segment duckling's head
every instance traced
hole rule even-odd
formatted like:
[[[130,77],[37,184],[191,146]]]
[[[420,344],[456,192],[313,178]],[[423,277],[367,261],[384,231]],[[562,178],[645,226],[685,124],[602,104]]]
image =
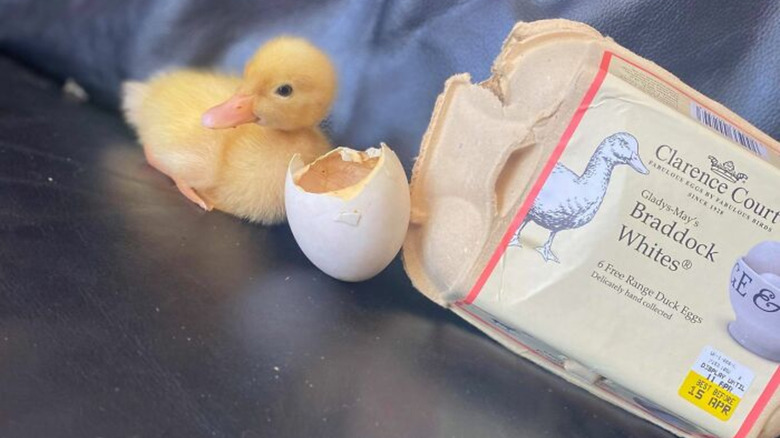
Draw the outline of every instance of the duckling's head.
[[[204,126],[211,128],[225,128],[253,122],[261,125],[284,130],[292,130],[314,126],[320,123],[327,115],[335,95],[337,85],[336,72],[328,56],[303,38],[280,37],[270,41],[260,48],[245,66],[242,84],[235,95],[225,102],[210,109],[203,115],[202,122]]]
[[[641,174],[647,174],[648,170],[640,158],[638,148],[639,147],[637,139],[631,134],[624,132],[619,132],[608,137],[603,140],[599,147],[600,152],[604,158],[616,164],[627,164]]]

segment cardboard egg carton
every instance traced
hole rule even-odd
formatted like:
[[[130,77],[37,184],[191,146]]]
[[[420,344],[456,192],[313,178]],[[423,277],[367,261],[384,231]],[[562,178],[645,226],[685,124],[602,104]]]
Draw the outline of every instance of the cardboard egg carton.
[[[780,367],[752,340],[728,332],[735,315],[729,300],[732,276],[751,247],[780,245],[780,199],[775,188],[780,181],[778,143],[723,106],[688,87],[664,69],[640,57],[586,25],[565,20],[546,20],[517,24],[509,35],[487,81],[474,85],[466,73],[449,78],[438,99],[411,178],[411,224],[404,246],[404,265],[416,288],[438,304],[449,308],[511,350],[604,399],[681,436],[770,437],[780,436]],[[778,299],[757,291],[745,298],[764,306],[762,316]],[[767,260],[762,264],[778,271],[766,276],[780,275],[780,260]],[[768,341],[780,343],[770,332]]]

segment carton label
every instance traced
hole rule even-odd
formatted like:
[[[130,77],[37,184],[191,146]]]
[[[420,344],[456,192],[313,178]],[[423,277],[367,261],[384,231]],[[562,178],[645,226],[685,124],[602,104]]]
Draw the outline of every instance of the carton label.
[[[522,206],[491,262],[463,304],[492,315],[495,330],[526,333],[592,370],[663,415],[658,419],[690,433],[700,430],[726,438],[749,430],[766,401],[777,388],[780,362],[780,312],[766,311],[780,300],[780,178],[776,154],[734,124],[657,78],[607,51],[600,70],[541,177]],[[736,283],[731,280],[735,262],[749,278]]]

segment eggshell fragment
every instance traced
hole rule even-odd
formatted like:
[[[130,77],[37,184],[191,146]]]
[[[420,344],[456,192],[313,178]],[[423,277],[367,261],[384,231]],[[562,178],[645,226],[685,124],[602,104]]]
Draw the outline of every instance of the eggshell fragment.
[[[306,166],[297,154],[290,162],[285,185],[285,202],[289,226],[299,246],[312,263],[328,275],[344,281],[362,281],[377,275],[392,261],[400,249],[407,232],[410,212],[410,199],[407,178],[402,166],[394,152],[383,143],[380,148],[371,148],[363,152],[341,147],[328,153]]]

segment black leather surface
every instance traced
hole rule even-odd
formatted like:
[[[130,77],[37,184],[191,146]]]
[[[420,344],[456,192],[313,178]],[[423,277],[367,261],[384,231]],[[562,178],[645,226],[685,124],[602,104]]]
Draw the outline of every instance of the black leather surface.
[[[515,20],[563,16],[587,21],[628,47],[670,69],[688,83],[729,106],[775,137],[780,137],[780,95],[778,91],[780,8],[777,2],[682,2],[632,1],[622,2],[392,1],[338,0],[315,2],[274,0],[221,2],[128,0],[0,0],[0,50],[55,78],[75,77],[106,110],[62,97],[58,85],[0,57],[0,437],[337,437],[664,437],[669,435],[600,401],[516,357],[414,291],[398,263],[370,282],[353,285],[330,280],[305,261],[286,227],[266,228],[248,225],[221,213],[202,213],[179,194],[166,178],[147,167],[131,133],[111,110],[118,85],[126,77],[141,78],[172,64],[213,65],[235,69],[259,42],[281,31],[310,36],[334,55],[342,75],[341,94],[330,125],[337,142],[366,147],[387,140],[410,167],[435,98],[448,74],[466,70],[483,80],[503,38]]]

